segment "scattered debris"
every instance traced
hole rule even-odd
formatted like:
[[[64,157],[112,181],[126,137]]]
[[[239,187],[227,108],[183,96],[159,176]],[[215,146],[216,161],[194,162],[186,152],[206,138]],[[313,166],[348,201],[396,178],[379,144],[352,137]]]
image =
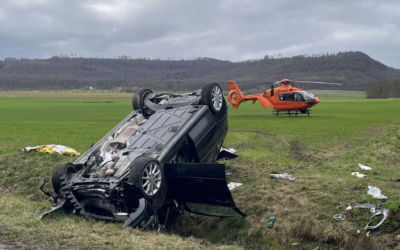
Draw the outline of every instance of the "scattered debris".
[[[311,225],[314,226],[317,224],[313,221],[311,221]]]
[[[346,232],[350,232],[354,230],[358,231],[357,232],[358,235],[360,232],[360,230],[356,229],[358,228],[352,227],[350,226],[346,231]]]
[[[231,190],[232,190],[244,184],[240,183],[231,182],[227,185],[230,191]]]
[[[268,228],[273,228],[274,224],[276,220],[276,218],[277,217],[273,216],[269,218],[268,223]]]
[[[352,207],[355,208],[361,208],[368,209],[375,208],[380,205],[377,205],[369,203],[359,203],[357,204],[356,204]]]
[[[371,230],[372,234],[378,236],[376,235],[380,235],[382,232],[380,228],[376,228],[376,229]]]
[[[283,173],[285,174],[270,174],[270,178],[273,179],[286,179],[290,181],[290,182],[294,182],[295,178],[296,177],[291,177],[293,176],[286,174],[288,173]]]
[[[356,208],[369,209],[372,214],[374,214],[377,210],[378,212],[379,206],[379,205],[372,204],[368,203],[363,203],[361,204],[357,204],[353,207]]]
[[[228,171],[228,173],[227,171],[225,175],[227,176],[232,175],[232,172]]]
[[[359,162],[359,167],[363,170],[370,170],[373,168],[364,165],[360,163]]]
[[[363,178],[367,175],[362,174],[358,172],[352,172],[352,174],[350,175],[356,176],[360,178]]]
[[[308,165],[308,167],[313,167],[313,165]]]
[[[371,195],[374,197],[372,198],[379,199],[388,199],[388,197],[382,194],[381,191],[378,187],[373,187],[375,186],[368,185],[368,189],[367,194]]]
[[[29,146],[24,148],[23,151],[29,152],[34,151],[48,153],[56,153],[65,155],[70,156],[78,156],[81,154],[74,149],[61,145],[49,144],[51,145],[45,145],[30,147]]]
[[[354,208],[369,209],[372,215],[370,220],[367,225],[366,224],[365,230],[369,230],[375,235],[379,235],[383,232],[378,227],[386,220],[389,215],[389,210],[387,209],[379,209],[379,205],[368,203],[358,203],[352,206],[349,202],[349,206],[345,210],[350,210]],[[383,217],[382,219],[377,225],[371,226],[370,225],[374,217],[382,215]],[[376,187],[369,186],[369,189],[372,190],[376,191],[380,196],[381,194],[379,188],[375,188],[379,190],[379,192],[378,192],[374,189],[372,189]],[[355,229],[356,228],[351,227],[346,231],[349,232]],[[338,217],[341,215],[334,215],[337,216],[336,220],[340,220],[342,218]],[[368,231],[366,236],[369,236],[370,231]],[[368,194],[373,195],[369,190]]]
[[[334,217],[335,220],[340,221],[344,221],[346,218],[347,217],[343,214],[335,214]]]
[[[389,214],[389,210],[387,209],[381,209],[383,210],[379,210],[371,216],[371,220],[370,221],[365,228],[365,230],[374,229],[378,228],[387,218]],[[376,225],[372,226],[370,226],[370,222],[371,223],[373,218],[377,216],[379,216],[380,215],[384,216],[383,217],[381,221]]]

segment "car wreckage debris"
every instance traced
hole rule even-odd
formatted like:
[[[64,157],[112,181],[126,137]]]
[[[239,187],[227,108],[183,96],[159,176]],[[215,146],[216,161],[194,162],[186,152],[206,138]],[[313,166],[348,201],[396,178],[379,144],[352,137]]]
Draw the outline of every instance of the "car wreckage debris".
[[[349,206],[345,209],[347,210],[351,210],[356,208],[363,209],[368,209],[372,215],[371,216],[370,220],[364,229],[367,230],[371,230],[371,232],[375,235],[379,235],[383,232],[379,229],[379,227],[388,217],[390,213],[388,209],[379,209],[380,205],[378,204],[364,203],[358,203],[353,205],[349,204]],[[379,217],[377,216],[382,216],[381,220],[378,224],[374,225],[370,225],[375,217]],[[368,186],[371,187],[373,186]]]
[[[370,220],[365,228],[365,230],[371,229],[375,229],[379,227],[387,218],[389,215],[389,210],[387,209],[377,210],[371,217],[371,220]],[[379,216],[381,215],[383,216],[381,221],[377,224],[373,226],[370,225],[374,217]]]
[[[344,221],[346,218],[347,217],[343,214],[335,214],[334,217],[335,220],[340,221]]]
[[[349,227],[346,231],[346,232],[350,232],[354,230],[356,230],[356,234],[359,234],[360,232],[361,231],[354,227]]]
[[[294,182],[295,178],[296,177],[291,177],[293,176],[286,174],[288,173],[283,173],[285,174],[270,174],[270,178],[273,179],[282,179],[287,180],[291,182]]]
[[[241,183],[231,182],[227,185],[230,191],[231,190],[232,190],[238,187],[244,185]]]

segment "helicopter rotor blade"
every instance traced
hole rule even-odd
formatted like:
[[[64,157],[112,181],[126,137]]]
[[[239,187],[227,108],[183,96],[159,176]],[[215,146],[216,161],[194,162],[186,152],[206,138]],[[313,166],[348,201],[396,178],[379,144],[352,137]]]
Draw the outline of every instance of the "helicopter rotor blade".
[[[305,83],[320,84],[337,85],[344,85],[340,83],[332,83],[324,82],[306,81],[289,81],[291,82],[287,82],[287,84],[291,84],[293,87],[295,83]],[[250,85],[254,85],[271,84],[280,84],[282,83],[282,79],[281,81],[266,81],[262,82],[248,83],[236,84],[240,86]]]
[[[267,81],[263,82],[260,82],[250,83],[236,84],[240,86],[249,85],[258,85],[267,84],[271,83],[274,84],[277,82],[273,81]]]
[[[307,81],[296,81],[293,83],[308,83],[323,84],[338,85],[344,85],[340,83],[335,83],[321,82]]]

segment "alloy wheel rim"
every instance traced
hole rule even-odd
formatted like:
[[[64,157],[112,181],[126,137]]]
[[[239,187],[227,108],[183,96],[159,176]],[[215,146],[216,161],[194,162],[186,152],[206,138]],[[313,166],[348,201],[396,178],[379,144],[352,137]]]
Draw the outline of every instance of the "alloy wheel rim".
[[[160,188],[162,180],[161,168],[159,164],[153,162],[148,164],[145,168],[143,172],[142,178],[143,184],[143,191],[148,195],[153,195],[157,193]]]
[[[216,84],[213,88],[212,93],[212,104],[215,110],[219,111],[221,109],[222,105],[222,100],[223,96],[221,88],[217,85]]]

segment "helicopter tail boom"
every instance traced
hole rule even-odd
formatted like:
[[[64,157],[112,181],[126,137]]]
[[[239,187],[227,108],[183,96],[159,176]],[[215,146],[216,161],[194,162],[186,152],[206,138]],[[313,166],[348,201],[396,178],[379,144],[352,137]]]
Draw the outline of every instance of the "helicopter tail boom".
[[[269,98],[270,97],[263,96],[266,94],[244,95],[243,95],[236,83],[233,81],[229,81],[228,84],[231,91],[228,95],[227,100],[231,103],[233,108],[236,109],[238,108],[240,104],[244,101],[249,101],[249,100],[253,101],[253,104],[258,100],[263,107],[265,108],[273,105]]]
[[[233,108],[236,109],[239,107],[240,103],[244,101],[244,96],[235,82],[236,81],[229,81],[228,84],[230,89],[230,93],[229,93],[227,98],[230,103],[231,103]]]

